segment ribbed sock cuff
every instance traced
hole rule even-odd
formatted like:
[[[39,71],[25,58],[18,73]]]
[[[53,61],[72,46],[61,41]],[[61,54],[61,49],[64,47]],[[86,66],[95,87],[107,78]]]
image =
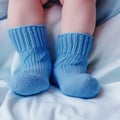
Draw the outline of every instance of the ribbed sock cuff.
[[[28,49],[37,48],[41,48],[41,49],[46,47],[46,29],[45,25],[33,25],[29,26],[23,26],[11,29],[10,28],[8,32],[11,39],[11,41],[18,52],[22,52],[28,50]]]
[[[64,34],[58,35],[57,42],[57,55],[59,56],[61,54],[79,54],[87,57],[88,56],[92,46],[93,36],[89,34],[81,33],[68,33]]]

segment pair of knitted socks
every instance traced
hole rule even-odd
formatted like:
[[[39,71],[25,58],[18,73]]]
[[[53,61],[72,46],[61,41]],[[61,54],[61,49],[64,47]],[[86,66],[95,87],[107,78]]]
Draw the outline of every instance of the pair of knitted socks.
[[[14,28],[9,30],[9,34],[11,41],[14,46],[20,57],[21,63],[21,71],[14,75],[12,78],[10,82],[11,89],[17,94],[27,96],[40,93],[47,90],[48,89],[50,85],[49,80],[50,79],[51,71],[53,72],[55,86],[56,84],[64,94],[69,96],[81,98],[89,98],[93,97],[99,93],[100,87],[98,81],[90,75],[86,73],[88,55],[89,55],[91,48],[93,39],[92,35],[80,33],[70,33],[62,34],[57,37],[57,46],[56,44],[57,52],[57,56],[56,61],[52,70],[52,66],[49,53],[47,48],[46,37],[46,29],[45,25],[33,25],[29,26],[23,26],[16,28]]]

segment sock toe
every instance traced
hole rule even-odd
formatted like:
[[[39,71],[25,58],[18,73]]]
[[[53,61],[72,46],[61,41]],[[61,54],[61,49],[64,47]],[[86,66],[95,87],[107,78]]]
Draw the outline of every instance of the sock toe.
[[[93,77],[91,75],[84,73],[86,74],[81,74],[77,76],[76,77],[74,81],[73,77],[69,77],[69,80],[65,81],[62,81],[58,84],[60,84],[61,91],[66,95],[74,97],[83,98],[90,98],[94,97],[98,94],[100,90],[100,86],[98,81]],[[71,78],[73,79],[70,79]]]
[[[43,75],[27,71],[22,72],[18,73],[15,75],[14,76],[11,81],[10,84],[12,91],[16,93],[17,94],[24,96],[27,96],[36,94],[46,91],[49,87],[49,81],[47,77],[46,78],[44,77],[40,77]]]

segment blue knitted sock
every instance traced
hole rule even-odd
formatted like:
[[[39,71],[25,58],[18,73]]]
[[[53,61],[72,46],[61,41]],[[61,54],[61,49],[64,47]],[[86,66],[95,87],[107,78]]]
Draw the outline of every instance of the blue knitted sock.
[[[21,71],[15,74],[12,78],[10,82],[11,89],[17,94],[25,96],[36,94],[47,90],[49,87],[49,81],[51,70],[51,62],[49,54],[47,49],[46,40],[46,29],[44,25],[32,25],[30,26],[23,26],[9,30],[9,34],[12,42],[20,57],[21,63]]]
[[[88,56],[91,49],[93,37],[91,35],[82,33],[69,33],[67,34],[63,34],[58,36],[57,45],[57,59],[55,63],[53,72],[54,76],[54,83],[58,86],[59,86],[62,92],[66,95],[74,97],[83,98],[91,98],[95,96],[99,93],[100,87],[98,81],[90,75],[86,73],[87,63]]]

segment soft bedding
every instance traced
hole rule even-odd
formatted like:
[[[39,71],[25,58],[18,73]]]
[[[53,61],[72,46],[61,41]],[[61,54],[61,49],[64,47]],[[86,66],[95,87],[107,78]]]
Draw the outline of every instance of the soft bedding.
[[[95,31],[95,37],[93,50],[89,59],[88,67],[88,71],[100,81],[102,87],[100,94],[96,98],[90,99],[81,99],[69,97],[66,96],[61,93],[57,87],[51,86],[50,90],[44,93],[37,95],[29,97],[21,97],[16,95],[12,93],[7,84],[10,78],[15,72],[19,71],[19,56],[15,53],[14,49],[11,44],[7,32],[7,20],[0,21],[0,105],[0,120],[119,120],[120,116],[120,92],[119,94],[120,88],[120,49],[119,45],[120,41],[120,33],[119,35],[120,27],[120,13],[113,18],[97,27]],[[54,5],[50,10],[46,10],[46,20],[48,35],[48,43],[52,58],[55,59],[54,52],[54,47],[56,35],[59,33],[60,23],[60,7]]]
[[[8,0],[0,0],[0,20],[5,19],[7,16],[8,4]]]

